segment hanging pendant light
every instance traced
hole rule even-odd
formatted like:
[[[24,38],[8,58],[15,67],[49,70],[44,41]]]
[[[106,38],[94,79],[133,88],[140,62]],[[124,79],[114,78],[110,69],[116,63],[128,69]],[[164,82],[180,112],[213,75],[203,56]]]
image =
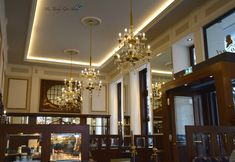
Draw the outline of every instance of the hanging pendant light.
[[[57,104],[58,104],[60,109],[67,111],[65,110],[80,112],[81,108],[82,100],[82,95],[81,91],[82,85],[80,81],[74,79],[72,75],[72,59],[73,55],[79,54],[77,50],[72,50],[68,49],[70,50],[65,50],[65,53],[69,55],[70,55],[70,62],[71,60],[70,69],[69,78],[67,79],[66,77],[64,80],[64,85],[62,89],[61,90],[61,95],[57,97]]]
[[[90,91],[91,96],[94,89],[98,89],[96,90],[100,91],[102,87],[102,82],[103,81],[99,80],[100,73],[98,69],[97,71],[96,69],[92,67],[92,31],[93,27],[101,24],[101,19],[100,19],[96,17],[86,17],[81,20],[83,24],[89,26],[90,30],[90,52],[89,63],[90,61],[89,67],[81,71],[82,81],[83,87]]]
[[[150,61],[151,57],[151,54],[150,45],[146,45],[146,41],[147,39],[145,35],[145,33],[139,33],[135,35],[134,32],[133,20],[132,7],[132,0],[130,0],[130,28],[128,31],[126,27],[123,34],[119,33],[119,40],[118,38],[119,45],[119,49],[114,56],[114,61],[118,66],[118,68],[122,69],[127,67],[134,68],[138,65],[147,61]]]

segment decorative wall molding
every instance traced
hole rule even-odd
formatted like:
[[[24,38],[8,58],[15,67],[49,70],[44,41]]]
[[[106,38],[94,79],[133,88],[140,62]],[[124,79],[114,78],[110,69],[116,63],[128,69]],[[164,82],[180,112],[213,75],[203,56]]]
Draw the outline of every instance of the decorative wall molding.
[[[29,110],[30,99],[31,89],[31,80],[30,78],[22,77],[15,77],[7,76],[6,81],[5,94],[6,94],[4,99],[7,111],[12,112],[28,112]]]

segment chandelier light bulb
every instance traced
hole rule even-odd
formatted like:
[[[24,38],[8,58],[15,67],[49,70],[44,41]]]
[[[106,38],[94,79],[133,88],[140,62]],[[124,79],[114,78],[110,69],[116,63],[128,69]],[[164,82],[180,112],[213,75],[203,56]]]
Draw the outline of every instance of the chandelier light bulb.
[[[81,87],[78,83],[80,82],[78,81],[72,77],[72,57],[74,54],[78,54],[78,52],[77,50],[69,49],[64,51],[66,52],[65,53],[70,55],[71,62],[69,78],[67,79],[66,77],[64,80],[64,85],[61,89],[61,95],[56,97],[57,105],[59,105],[59,109],[63,110],[64,111],[71,110],[75,112],[80,112],[81,108]]]
[[[145,63],[151,59],[151,53],[150,46],[146,45],[146,39],[147,41],[146,34],[144,33],[140,33],[134,34],[133,18],[132,9],[132,0],[129,1],[131,2],[130,9],[130,26],[129,31],[126,27],[124,30],[124,34],[119,33],[119,40],[118,38],[119,46],[119,50],[115,52],[114,59],[114,63],[118,65],[118,68],[122,70],[127,68],[134,69],[141,64]]]
[[[94,89],[100,90],[99,78],[100,72],[101,71],[94,69],[96,68],[92,68],[92,34],[92,29],[95,25],[99,25],[101,22],[102,21],[98,18],[94,17],[86,17],[82,19],[82,23],[85,25],[89,25],[90,29],[90,63],[89,68],[85,68],[84,71],[85,72],[81,71],[82,73],[82,85],[85,89],[89,90],[90,94],[91,96]],[[119,36],[119,40],[121,40],[122,36],[120,32]]]

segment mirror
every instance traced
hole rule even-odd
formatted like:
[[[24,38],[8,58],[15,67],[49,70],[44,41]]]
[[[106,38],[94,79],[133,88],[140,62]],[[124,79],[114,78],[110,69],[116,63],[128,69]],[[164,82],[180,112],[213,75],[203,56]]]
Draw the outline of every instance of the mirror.
[[[42,134],[38,133],[29,134],[27,133],[21,133],[17,134],[7,134],[7,147],[5,155],[5,160],[8,161],[37,161],[41,160],[41,148],[42,148],[41,144],[42,138]]]
[[[233,104],[234,109],[235,107],[235,79],[232,79],[232,92]]]
[[[172,71],[173,66],[172,65],[172,50],[170,47],[169,49],[160,53],[153,57],[150,63],[151,65],[152,88],[152,98],[153,118],[153,133],[162,133],[162,123],[163,125],[162,116],[162,111],[161,90],[161,86],[167,82],[171,81],[173,78]]]
[[[57,100],[56,100],[58,96],[62,96],[61,95],[62,90],[61,92],[62,87],[64,87],[64,83],[63,81],[49,80],[42,79],[41,81],[40,98],[40,104],[39,111],[42,112],[60,112],[71,113],[73,112],[80,113],[81,109],[68,109],[64,110],[59,107],[58,102]]]
[[[51,136],[51,149],[50,160],[53,161],[77,161],[77,162],[81,161],[81,143],[82,137],[80,133],[52,133]]]

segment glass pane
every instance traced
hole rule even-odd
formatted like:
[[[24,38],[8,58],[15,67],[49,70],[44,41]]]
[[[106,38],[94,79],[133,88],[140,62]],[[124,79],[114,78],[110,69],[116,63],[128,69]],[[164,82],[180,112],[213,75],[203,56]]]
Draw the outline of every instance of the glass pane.
[[[172,48],[169,48],[168,50],[162,51],[154,56],[153,57],[150,62],[151,66],[151,80],[152,86],[150,87],[152,92],[149,92],[152,103],[151,104],[151,109],[153,110],[153,114],[152,116],[150,115],[150,121],[152,121],[153,126],[151,126],[153,129],[152,133],[154,134],[158,133],[162,133],[162,113],[163,109],[162,104],[162,90],[161,88],[163,84],[168,82],[172,80],[172,54]]]
[[[53,161],[63,160],[74,161],[80,161],[81,159],[81,147],[80,149],[81,143],[81,138],[82,138],[80,133],[52,133],[51,136],[51,153],[50,160]]]
[[[208,57],[210,58],[215,56],[226,51],[235,53],[235,14],[234,12],[222,18],[218,19],[219,20],[207,28],[206,29],[206,34],[208,51]]]
[[[18,116],[20,117],[16,116],[12,116],[9,118],[10,124],[28,124],[28,117],[24,117]]]
[[[212,155],[211,152],[212,151],[211,148],[211,134],[209,133],[196,133],[194,134],[193,135],[193,145],[196,155],[193,156],[197,157],[195,159],[206,157],[208,157]]]
[[[5,157],[5,161],[9,162],[28,161],[40,162],[41,158],[41,134],[37,133],[33,134],[28,134],[20,133],[18,134],[7,134],[7,147]]]
[[[194,125],[194,119],[193,108],[192,97],[182,96],[175,96],[174,100],[175,106],[175,114],[176,132],[176,137],[177,142],[184,143],[186,142],[186,138],[185,127],[187,125]]]
[[[145,138],[143,137],[138,137],[137,136],[136,141],[137,148],[145,148]]]
[[[47,97],[49,101],[53,104],[57,105],[58,102],[57,102],[56,98],[59,96],[61,96],[61,89],[62,89],[64,85],[56,85],[52,86],[49,90],[48,88],[47,94]]]
[[[235,103],[235,79],[233,79],[232,82],[232,89],[233,103],[234,108],[235,110],[235,105],[234,107]]]
[[[148,148],[153,148],[153,137],[148,137]]]

